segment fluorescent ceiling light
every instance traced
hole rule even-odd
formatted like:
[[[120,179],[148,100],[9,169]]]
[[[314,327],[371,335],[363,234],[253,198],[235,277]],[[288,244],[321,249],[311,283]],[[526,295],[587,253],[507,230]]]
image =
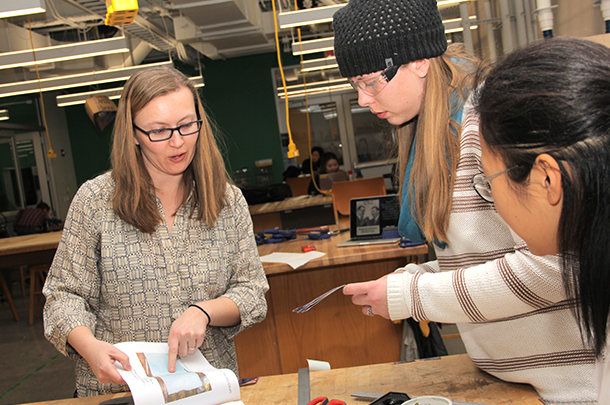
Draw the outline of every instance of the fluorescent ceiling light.
[[[285,86],[288,91],[297,89],[312,88],[316,86],[325,85],[331,85],[339,83],[345,83],[349,84],[346,78],[339,78],[337,79],[320,81],[318,82],[312,82],[303,84],[303,83]],[[283,92],[284,87],[280,87],[275,88],[277,89],[278,93]]]
[[[0,3],[0,18],[4,18],[25,15],[40,13],[45,12],[46,8],[44,0],[2,0]]]
[[[464,29],[462,25],[462,18],[456,18],[454,19],[448,19],[442,21],[445,26],[445,33],[448,34],[458,32],[463,32]],[[476,21],[478,16],[469,16],[469,21]],[[470,30],[478,29],[478,25],[470,25]]]
[[[121,37],[90,41],[40,48],[32,50],[28,50],[0,53],[0,69],[31,66],[37,64],[41,64],[64,61],[96,56],[128,52],[129,48],[127,46],[126,37]]]
[[[334,56],[329,57],[310,60],[304,60],[301,72],[308,72],[327,69],[337,68],[338,64]]]
[[[81,104],[85,104],[86,100],[93,96],[105,96],[112,100],[120,98],[123,88],[124,87],[119,87],[110,89],[91,91],[65,95],[60,95],[56,96],[57,107],[64,107]]]
[[[340,5],[325,6],[280,13],[278,18],[281,29],[328,22],[332,21],[334,13],[339,9],[345,6],[347,4],[338,4]]]
[[[471,1],[472,0],[438,0],[437,2],[437,6],[439,7],[443,7],[455,4]]]
[[[447,28],[447,25],[457,23],[457,24],[461,24],[462,18],[452,18],[454,19],[450,19],[442,20],[442,22]],[[477,16],[475,15],[473,16],[469,16],[469,20],[476,20]]]
[[[353,88],[345,78],[302,84],[291,85],[286,87],[288,98],[291,98],[300,96],[309,95],[333,91],[338,91],[353,90]],[[285,98],[284,89],[283,87],[277,87],[277,94],[279,98]]]
[[[353,90],[350,84],[339,84],[335,85],[320,87],[313,89],[308,88],[307,91],[303,90],[288,91],[288,98],[302,97],[306,95],[313,95],[323,93]],[[283,92],[277,95],[282,99],[286,98]]]
[[[84,104],[88,98],[96,95],[105,96],[112,100],[120,98],[123,88],[124,87],[118,87],[109,89],[92,91],[56,96],[57,107],[64,107],[81,104]],[[204,87],[204,81],[202,76],[188,78],[194,83],[195,87]]]
[[[8,120],[10,118],[8,110],[4,109],[3,109],[1,110],[0,111],[0,121]]]
[[[450,19],[444,20],[442,21],[445,27],[445,32],[446,34],[456,32],[463,31],[462,20],[461,18],[453,18],[455,19]],[[472,22],[477,20],[477,16],[473,16],[469,16],[469,20]],[[479,27],[476,25],[471,25],[470,28],[475,29]]]
[[[293,55],[310,54],[312,53],[329,51],[334,49],[334,36],[329,38],[325,38],[305,41],[300,42],[296,41],[292,43],[292,51]]]
[[[169,61],[123,68],[113,69],[101,71],[94,71],[78,74],[40,79],[40,90],[38,80],[34,80],[10,83],[0,85],[0,97],[4,97],[35,93],[41,91],[50,91],[91,85],[126,80],[133,74],[139,70],[150,67],[159,66],[173,66],[173,62]]]
[[[457,32],[461,32],[464,30],[461,26],[460,28],[449,29],[445,30],[445,33],[448,34]],[[478,29],[478,25],[471,25],[470,28],[470,30],[473,30]]]

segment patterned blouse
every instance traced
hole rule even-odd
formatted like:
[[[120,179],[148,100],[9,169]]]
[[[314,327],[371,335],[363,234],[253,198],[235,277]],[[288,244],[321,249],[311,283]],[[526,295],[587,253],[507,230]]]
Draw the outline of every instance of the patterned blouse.
[[[231,369],[237,373],[237,361],[233,336],[265,318],[267,310],[265,294],[269,287],[258,254],[247,204],[238,187],[227,186],[226,203],[213,228],[207,226],[189,215],[192,196],[177,212],[170,236],[166,222],[159,225],[153,234],[147,234],[120,219],[113,210],[111,200],[114,184],[108,172],[82,185],[73,200],[66,218],[64,230],[43,291],[47,299],[44,311],[45,336],[60,352],[76,360],[76,385],[79,397],[97,395],[128,390],[127,386],[99,383],[87,363],[67,342],[67,335],[77,326],[87,326],[97,339],[111,343],[130,341],[151,342],[167,342],[171,325],[192,303],[225,297],[235,302],[240,310],[241,323],[233,327],[208,327],[201,351],[214,367]],[[158,199],[159,211],[164,212]]]

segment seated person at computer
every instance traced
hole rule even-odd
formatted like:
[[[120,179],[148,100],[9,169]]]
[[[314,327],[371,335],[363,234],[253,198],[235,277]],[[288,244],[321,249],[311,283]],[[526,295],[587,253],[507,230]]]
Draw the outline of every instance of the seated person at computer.
[[[324,149],[318,146],[314,146],[311,150],[310,158],[305,159],[302,163],[301,170],[303,174],[312,174],[312,165],[313,167],[313,173],[317,172],[320,167],[321,162],[321,158],[324,153]]]
[[[17,235],[25,235],[37,233],[42,233],[47,231],[47,217],[49,216],[50,206],[44,202],[40,202],[35,208],[25,208],[20,210],[17,215],[14,222],[14,229]]]
[[[320,175],[335,173],[339,172],[339,164],[337,156],[331,152],[327,152],[322,155],[320,162],[320,166],[318,171],[314,178],[310,183],[308,189],[308,195],[318,195],[323,194],[323,189],[320,185]]]

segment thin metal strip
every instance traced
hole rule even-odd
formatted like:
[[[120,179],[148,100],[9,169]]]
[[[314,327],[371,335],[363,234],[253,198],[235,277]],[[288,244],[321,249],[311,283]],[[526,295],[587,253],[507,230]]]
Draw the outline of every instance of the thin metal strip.
[[[307,405],[310,401],[310,385],[309,368],[302,368],[298,370],[298,405]]]

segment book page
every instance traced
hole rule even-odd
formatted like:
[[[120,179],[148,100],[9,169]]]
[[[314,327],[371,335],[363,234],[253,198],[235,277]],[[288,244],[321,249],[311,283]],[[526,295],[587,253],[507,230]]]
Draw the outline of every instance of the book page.
[[[243,404],[240,400],[239,386],[236,375],[230,369],[217,369],[210,365],[199,350],[194,353],[182,358],[178,357],[176,363],[176,370],[173,374],[168,372],[168,345],[164,343],[123,342],[114,345],[129,356],[132,370],[128,371],[124,370],[119,362],[115,363],[119,372],[129,387],[133,397],[135,405],[183,405],[195,404],[204,405],[215,405],[231,403]]]

